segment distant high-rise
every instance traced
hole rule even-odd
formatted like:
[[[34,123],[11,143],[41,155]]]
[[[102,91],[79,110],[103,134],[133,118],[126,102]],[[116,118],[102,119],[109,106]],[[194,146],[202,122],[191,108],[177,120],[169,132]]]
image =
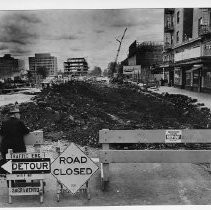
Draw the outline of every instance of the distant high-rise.
[[[54,75],[58,74],[57,73],[57,58],[53,56],[52,57],[50,53],[37,53],[36,52],[35,57],[29,57],[29,71],[33,72],[32,73],[32,74],[36,74],[38,69],[41,68],[45,68],[47,72],[47,76]]]
[[[86,60],[84,59],[86,58],[68,58],[66,62],[64,62],[64,72],[66,75],[70,75],[79,76],[87,75],[88,69],[88,64]]]
[[[24,71],[25,67],[25,64],[23,60],[13,58],[10,54],[6,54],[2,57],[0,57],[0,79],[6,79],[14,77],[20,76],[21,72]]]

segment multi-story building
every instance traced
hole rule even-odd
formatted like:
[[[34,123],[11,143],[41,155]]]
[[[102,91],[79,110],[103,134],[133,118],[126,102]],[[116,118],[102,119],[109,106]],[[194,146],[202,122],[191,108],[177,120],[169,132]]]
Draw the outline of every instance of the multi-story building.
[[[123,68],[123,73],[129,76],[130,73],[133,77],[135,77],[142,82],[146,82],[147,79],[151,79],[155,76],[152,75],[152,70],[158,66],[162,63],[162,56],[163,46],[161,43],[151,42],[145,42],[139,43],[141,42],[134,41],[129,47],[129,52],[127,60],[127,64]]]
[[[33,75],[33,76],[37,75],[37,72],[39,68],[44,68],[46,70],[47,74],[46,76],[58,75],[57,74],[57,58],[53,56],[52,57],[50,53],[38,53],[40,54],[35,54],[35,57],[29,57],[29,70]]]
[[[205,8],[168,8],[164,10],[164,40],[163,63],[162,67],[163,71],[167,78],[169,83],[177,87],[184,88],[197,91],[211,91],[211,9]]]
[[[87,75],[88,71],[88,64],[85,58],[68,58],[66,62],[64,62],[64,73],[65,75],[78,76],[82,76]]]
[[[23,60],[13,58],[10,54],[6,54],[2,57],[0,57],[0,79],[5,79],[19,77],[24,70],[25,68],[25,64]]]

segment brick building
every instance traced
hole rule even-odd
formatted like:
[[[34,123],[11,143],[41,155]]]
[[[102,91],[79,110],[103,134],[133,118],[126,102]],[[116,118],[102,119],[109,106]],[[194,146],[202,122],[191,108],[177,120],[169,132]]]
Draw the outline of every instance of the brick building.
[[[163,63],[161,66],[168,82],[177,87],[198,91],[211,92],[211,9],[205,8],[168,8],[164,10],[164,42]]]
[[[159,43],[151,42],[144,42],[140,43],[135,40],[129,47],[129,53],[127,59],[128,60],[123,61],[123,64],[128,64],[123,66],[123,73],[127,75],[127,76],[131,75],[136,78],[134,79],[141,82],[146,82],[146,80],[155,78],[154,77],[152,73],[153,69],[161,65],[162,61],[162,57],[163,45]]]

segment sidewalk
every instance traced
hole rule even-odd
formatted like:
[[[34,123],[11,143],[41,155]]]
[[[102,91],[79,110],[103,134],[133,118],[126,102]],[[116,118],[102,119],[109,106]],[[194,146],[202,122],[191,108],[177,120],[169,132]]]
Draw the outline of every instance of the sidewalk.
[[[150,89],[150,91],[160,93],[160,94],[163,93],[168,92],[170,94],[178,94],[185,95],[194,99],[196,99],[198,100],[197,103],[204,103],[207,108],[211,109],[211,94],[207,93],[203,93],[195,92],[183,89],[176,88],[174,87],[160,86],[158,90],[154,89]]]

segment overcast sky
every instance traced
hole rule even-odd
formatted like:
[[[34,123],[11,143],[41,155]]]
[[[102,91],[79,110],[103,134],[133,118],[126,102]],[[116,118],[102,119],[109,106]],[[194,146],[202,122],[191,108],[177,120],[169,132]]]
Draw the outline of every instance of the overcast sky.
[[[126,9],[122,10],[45,10],[23,11],[0,11],[0,56],[9,53],[16,58],[23,58],[26,62],[26,66],[28,69],[28,57],[32,56],[36,53],[44,53],[48,52],[57,57],[58,61],[58,68],[63,70],[63,62],[69,57],[86,57],[91,70],[95,66],[99,66],[103,69],[107,68],[108,63],[115,60],[118,44],[116,38],[120,39],[125,28],[128,28],[125,38],[123,41],[118,61],[121,61],[127,57],[128,49],[129,45],[135,40],[141,41],[163,41],[163,9]]]

